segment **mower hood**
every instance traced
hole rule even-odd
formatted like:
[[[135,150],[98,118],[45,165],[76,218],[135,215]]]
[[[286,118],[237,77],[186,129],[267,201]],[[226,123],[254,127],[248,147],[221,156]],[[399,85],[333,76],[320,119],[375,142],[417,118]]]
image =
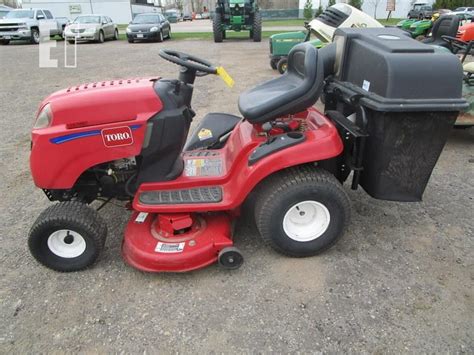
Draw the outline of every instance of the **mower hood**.
[[[40,111],[48,103],[52,113],[51,126],[64,125],[68,128],[74,128],[106,124],[118,122],[135,120],[140,117],[145,116],[150,117],[160,111],[163,105],[154,89],[154,83],[158,78],[148,78],[144,79],[137,79],[117,80],[89,83],[70,87],[52,94],[43,101],[40,107]]]

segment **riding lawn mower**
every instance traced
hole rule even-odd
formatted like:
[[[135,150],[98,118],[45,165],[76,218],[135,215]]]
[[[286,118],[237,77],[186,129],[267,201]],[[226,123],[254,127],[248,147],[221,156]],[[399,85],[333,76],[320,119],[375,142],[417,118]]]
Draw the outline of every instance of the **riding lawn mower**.
[[[467,106],[461,95],[462,66],[455,56],[436,53],[433,49],[410,38],[397,29],[336,29],[334,43],[319,50],[307,43],[297,45],[289,52],[287,73],[241,93],[239,100],[240,117],[224,113],[210,113],[201,120],[192,134],[186,139],[194,113],[191,102],[196,80],[205,75],[219,75],[229,79],[224,70],[197,56],[166,49],[160,51],[160,57],[179,66],[179,79],[150,78],[104,81],[74,86],[52,94],[41,103],[32,132],[30,164],[34,182],[54,204],[41,213],[29,232],[29,249],[39,262],[57,271],[78,271],[93,264],[105,246],[107,226],[97,210],[110,200],[126,201],[131,214],[124,233],[122,252],[126,263],[143,271],[158,272],[182,272],[201,268],[216,262],[227,270],[241,267],[243,256],[235,246],[232,226],[238,219],[242,205],[252,196],[255,222],[264,241],[277,251],[291,257],[311,257],[332,246],[350,225],[350,201],[343,185],[352,172],[351,188],[360,186],[373,198],[395,201],[420,201],[433,169],[459,112]],[[313,106],[323,94],[325,99],[325,112],[319,112]]]

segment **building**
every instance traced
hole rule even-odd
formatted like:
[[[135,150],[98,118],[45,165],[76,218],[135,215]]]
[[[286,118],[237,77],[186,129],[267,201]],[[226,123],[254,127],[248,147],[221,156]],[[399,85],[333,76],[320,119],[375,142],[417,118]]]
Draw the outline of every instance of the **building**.
[[[101,14],[109,16],[115,22],[119,24],[126,24],[130,22],[135,14],[146,12],[161,12],[161,8],[152,4],[142,3],[136,3],[132,0],[132,4],[130,0],[22,0],[22,8],[44,8],[50,10],[55,17],[66,17],[72,20],[79,15],[90,14]]]

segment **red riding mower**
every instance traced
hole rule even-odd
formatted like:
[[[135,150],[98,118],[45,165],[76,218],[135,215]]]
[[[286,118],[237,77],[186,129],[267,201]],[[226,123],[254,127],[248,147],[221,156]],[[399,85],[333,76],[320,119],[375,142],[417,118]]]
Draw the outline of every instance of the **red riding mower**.
[[[254,213],[258,230],[265,241],[278,252],[294,257],[312,256],[332,246],[349,224],[350,202],[342,184],[353,171],[352,188],[362,187],[374,198],[399,201],[419,201],[459,111],[467,106],[461,95],[462,69],[456,56],[435,53],[432,48],[409,38],[399,29],[337,29],[334,43],[320,50],[309,44],[298,45],[290,51],[287,73],[241,94],[238,102],[242,117],[213,112],[204,117],[193,134],[186,140],[194,112],[190,106],[196,77],[221,72],[209,62],[184,53],[162,49],[160,57],[180,66],[179,79],[148,78],[99,82],[72,87],[53,94],[42,103],[32,133],[31,169],[34,181],[54,204],[40,215],[29,233],[29,248],[40,263],[59,271],[76,271],[93,264],[104,247],[108,227],[97,211],[87,205],[94,201],[116,199],[130,202],[131,216],[125,231],[122,250],[125,261],[140,270],[182,272],[200,268],[218,261],[224,268],[235,269],[243,263],[243,256],[233,245],[232,224],[250,193],[255,198]],[[311,107],[323,93],[326,106],[325,115]],[[444,77],[432,76],[433,68]]]

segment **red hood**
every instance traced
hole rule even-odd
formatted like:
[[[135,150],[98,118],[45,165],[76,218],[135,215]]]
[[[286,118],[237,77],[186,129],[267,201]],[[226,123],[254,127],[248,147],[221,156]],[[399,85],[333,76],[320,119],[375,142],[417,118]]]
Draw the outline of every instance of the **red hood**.
[[[109,123],[134,120],[139,117],[144,118],[150,117],[162,109],[162,104],[153,87],[154,82],[158,78],[147,78],[143,79],[130,79],[107,81],[84,84],[67,88],[52,94],[42,102],[41,107],[50,102],[53,116],[52,126],[65,124],[68,128],[90,126]]]

